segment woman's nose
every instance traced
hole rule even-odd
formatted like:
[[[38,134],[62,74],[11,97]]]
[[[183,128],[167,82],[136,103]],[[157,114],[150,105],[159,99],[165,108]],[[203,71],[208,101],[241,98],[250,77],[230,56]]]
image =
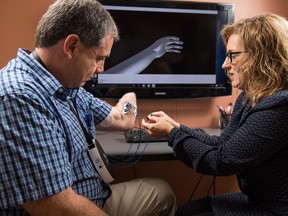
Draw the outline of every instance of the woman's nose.
[[[226,59],[228,58],[225,58],[223,64],[222,65],[222,69],[224,69],[224,70],[230,67],[230,64],[228,60]]]

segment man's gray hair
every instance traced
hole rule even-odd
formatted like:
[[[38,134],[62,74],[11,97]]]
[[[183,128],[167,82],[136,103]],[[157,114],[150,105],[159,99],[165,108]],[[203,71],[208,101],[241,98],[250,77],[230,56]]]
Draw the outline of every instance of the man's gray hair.
[[[119,38],[118,29],[113,19],[109,13],[100,3],[95,0],[56,0],[48,9],[39,22],[36,32],[36,47],[48,48],[56,44],[60,40],[65,38],[71,34],[78,34],[83,45],[88,48],[101,45],[104,37],[109,35],[113,37],[116,42]]]

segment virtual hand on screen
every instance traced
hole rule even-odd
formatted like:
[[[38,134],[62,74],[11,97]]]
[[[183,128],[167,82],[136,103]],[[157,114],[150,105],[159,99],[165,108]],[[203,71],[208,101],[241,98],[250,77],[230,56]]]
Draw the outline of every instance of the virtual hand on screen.
[[[169,52],[180,53],[183,47],[182,45],[183,43],[178,37],[172,36],[165,36],[167,37],[163,37],[155,41],[149,48],[153,49],[154,52],[156,52],[156,58],[162,57],[166,52]]]
[[[149,66],[150,64],[154,59],[162,57],[165,53],[171,52],[176,53],[181,53],[182,46],[183,42],[177,37],[173,36],[167,36],[161,38],[157,40],[151,45],[138,53],[107,70],[103,73],[108,74],[139,74]]]

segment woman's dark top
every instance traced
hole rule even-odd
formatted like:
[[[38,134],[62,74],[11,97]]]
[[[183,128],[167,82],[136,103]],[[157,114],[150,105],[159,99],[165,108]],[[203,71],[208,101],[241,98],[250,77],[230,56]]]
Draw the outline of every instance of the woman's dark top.
[[[283,90],[261,101],[252,108],[249,100],[245,98],[243,91],[239,96],[235,104],[231,121],[220,136],[210,136],[204,132],[189,128],[183,125],[178,129],[174,128],[169,135],[168,140],[170,146],[173,147],[176,157],[199,173],[218,176],[227,176],[236,174],[241,192],[219,195],[212,197],[212,205],[215,215],[227,216],[246,215],[288,215],[288,90]]]

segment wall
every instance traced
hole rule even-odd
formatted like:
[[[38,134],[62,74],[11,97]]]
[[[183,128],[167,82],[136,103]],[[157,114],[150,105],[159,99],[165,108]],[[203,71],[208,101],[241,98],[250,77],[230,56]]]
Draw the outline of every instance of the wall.
[[[37,22],[47,8],[55,0],[15,0],[11,1],[3,0],[0,3],[0,26],[1,30],[0,37],[0,68],[4,66],[11,58],[15,57],[18,47],[34,49],[34,35]],[[225,107],[230,102],[234,102],[240,91],[234,90],[232,96],[215,98],[175,100],[139,100],[138,105],[142,117],[147,115],[152,111],[159,110],[163,110],[178,121],[191,127],[217,127],[218,123],[218,112],[215,105],[219,104]],[[144,162],[122,169],[117,166],[115,170],[119,181],[130,179],[136,177],[151,176],[160,177],[168,181],[174,190],[178,200],[178,204],[182,204],[188,200],[200,176],[192,171],[179,161],[159,161],[157,162]],[[235,3],[235,20],[251,16],[265,12],[271,12],[288,17],[288,7],[287,0],[218,0],[218,2],[231,3]],[[229,177],[223,177],[217,178],[216,185],[216,193],[220,193],[238,190],[234,176]],[[202,180],[200,185],[193,198],[198,198],[206,195],[212,180],[212,176],[205,176]],[[202,0],[206,2],[215,2],[211,0]],[[111,99],[110,103],[115,103]]]

